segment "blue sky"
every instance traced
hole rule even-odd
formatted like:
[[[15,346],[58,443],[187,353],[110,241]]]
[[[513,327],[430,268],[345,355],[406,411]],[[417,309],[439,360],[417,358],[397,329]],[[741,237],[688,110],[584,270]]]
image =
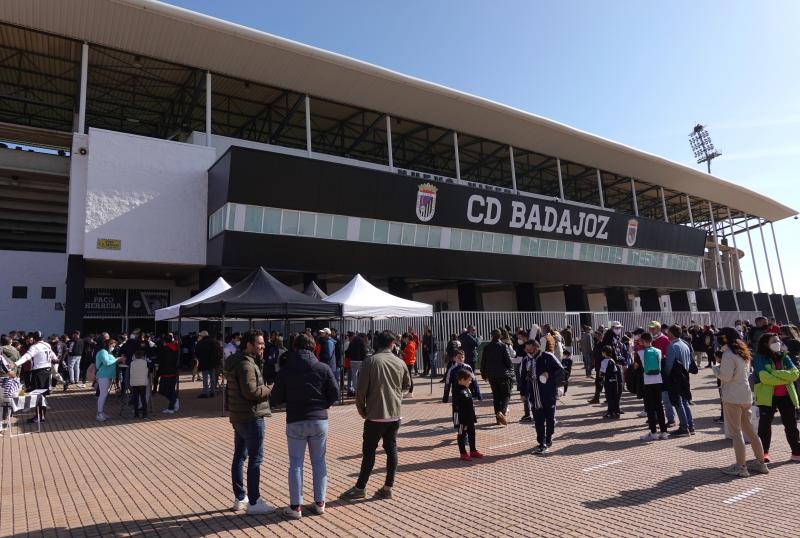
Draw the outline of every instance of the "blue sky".
[[[295,0],[291,2],[256,1],[172,0],[173,4],[295,40],[511,105],[691,166],[695,166],[686,135],[697,122],[707,124],[715,144],[724,155],[713,162],[713,174],[762,193],[800,211],[800,34],[795,26],[800,19],[800,2],[789,0],[744,1],[739,0],[647,2],[635,1],[551,1],[406,0],[402,2]],[[775,225],[788,292],[800,296],[800,248],[796,247],[800,223],[790,218]],[[756,292],[754,273],[745,235],[738,235],[738,246],[747,252],[742,264],[746,286]],[[753,236],[762,289],[771,291],[759,235]],[[767,247],[777,293],[782,292],[772,239],[767,229]]]

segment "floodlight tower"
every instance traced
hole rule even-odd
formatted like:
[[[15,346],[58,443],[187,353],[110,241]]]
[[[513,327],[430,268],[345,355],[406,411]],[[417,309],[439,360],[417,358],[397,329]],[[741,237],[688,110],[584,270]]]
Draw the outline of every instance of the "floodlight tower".
[[[698,164],[705,162],[707,163],[707,168],[709,175],[711,172],[711,161],[715,158],[722,155],[714,147],[708,132],[703,125],[697,124],[689,135],[690,143]]]

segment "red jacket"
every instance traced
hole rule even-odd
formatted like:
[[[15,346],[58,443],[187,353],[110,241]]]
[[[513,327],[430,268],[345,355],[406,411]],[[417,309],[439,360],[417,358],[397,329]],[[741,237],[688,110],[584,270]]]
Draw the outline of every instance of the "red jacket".
[[[414,341],[410,340],[406,345],[402,352],[403,358],[404,363],[410,366],[414,365],[416,361],[416,353],[417,347]]]

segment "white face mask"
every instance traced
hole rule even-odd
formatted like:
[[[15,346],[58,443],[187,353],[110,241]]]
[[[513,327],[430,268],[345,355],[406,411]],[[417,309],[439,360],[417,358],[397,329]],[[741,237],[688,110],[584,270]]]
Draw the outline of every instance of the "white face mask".
[[[742,330],[742,326],[740,325],[736,325],[735,328],[737,331],[741,332]]]
[[[618,327],[617,327],[613,329],[613,333],[616,335],[620,335],[622,331],[622,328]]]
[[[782,345],[780,342],[774,342],[770,344],[770,350],[774,352],[774,353],[778,353],[781,351]]]

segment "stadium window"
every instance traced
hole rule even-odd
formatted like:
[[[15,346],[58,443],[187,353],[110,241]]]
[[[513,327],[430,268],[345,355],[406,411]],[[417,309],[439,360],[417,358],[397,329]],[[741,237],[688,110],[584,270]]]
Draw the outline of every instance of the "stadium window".
[[[433,226],[430,229],[427,246],[433,248],[440,248],[441,244],[441,228]]]
[[[461,248],[462,234],[462,230],[456,229],[451,229],[450,240],[450,248],[456,250],[460,250]]]
[[[56,297],[56,288],[54,287],[49,287],[45,286],[41,288],[41,299],[55,299]]]
[[[28,290],[27,286],[12,286],[12,299],[26,299],[27,297]]]
[[[375,224],[375,220],[366,218],[362,218],[360,222],[359,241],[364,242],[372,242],[374,233]]]
[[[375,223],[375,228],[374,232],[373,241],[377,243],[385,244],[388,242],[389,228],[390,224],[386,221],[378,220]]]
[[[245,212],[244,231],[261,233],[264,208],[255,206],[247,206]]]
[[[332,237],[335,239],[345,240],[347,236],[348,217],[344,216],[336,215],[333,218],[333,222]]]
[[[429,227],[425,225],[418,225],[415,240],[415,246],[422,247],[426,247],[428,243]]]
[[[406,246],[413,246],[415,241],[416,230],[417,226],[414,224],[402,224],[402,244]]]
[[[299,213],[298,211],[290,210],[283,210],[282,229],[282,234],[289,235],[296,235],[298,231]]]
[[[395,245],[400,245],[402,237],[402,224],[391,222],[389,230],[389,243]]]
[[[263,221],[263,232],[271,234],[280,234],[281,224],[281,216],[282,212],[281,209],[271,208],[266,208]],[[329,219],[327,229],[327,237],[330,237],[331,227]],[[325,237],[320,234],[320,225],[318,222],[317,237]]]
[[[301,211],[299,220],[298,235],[310,237],[314,235],[315,231],[316,219],[316,213],[302,212]]]
[[[532,238],[531,237],[529,250],[528,254],[531,256],[539,256],[540,241],[538,239]]]

